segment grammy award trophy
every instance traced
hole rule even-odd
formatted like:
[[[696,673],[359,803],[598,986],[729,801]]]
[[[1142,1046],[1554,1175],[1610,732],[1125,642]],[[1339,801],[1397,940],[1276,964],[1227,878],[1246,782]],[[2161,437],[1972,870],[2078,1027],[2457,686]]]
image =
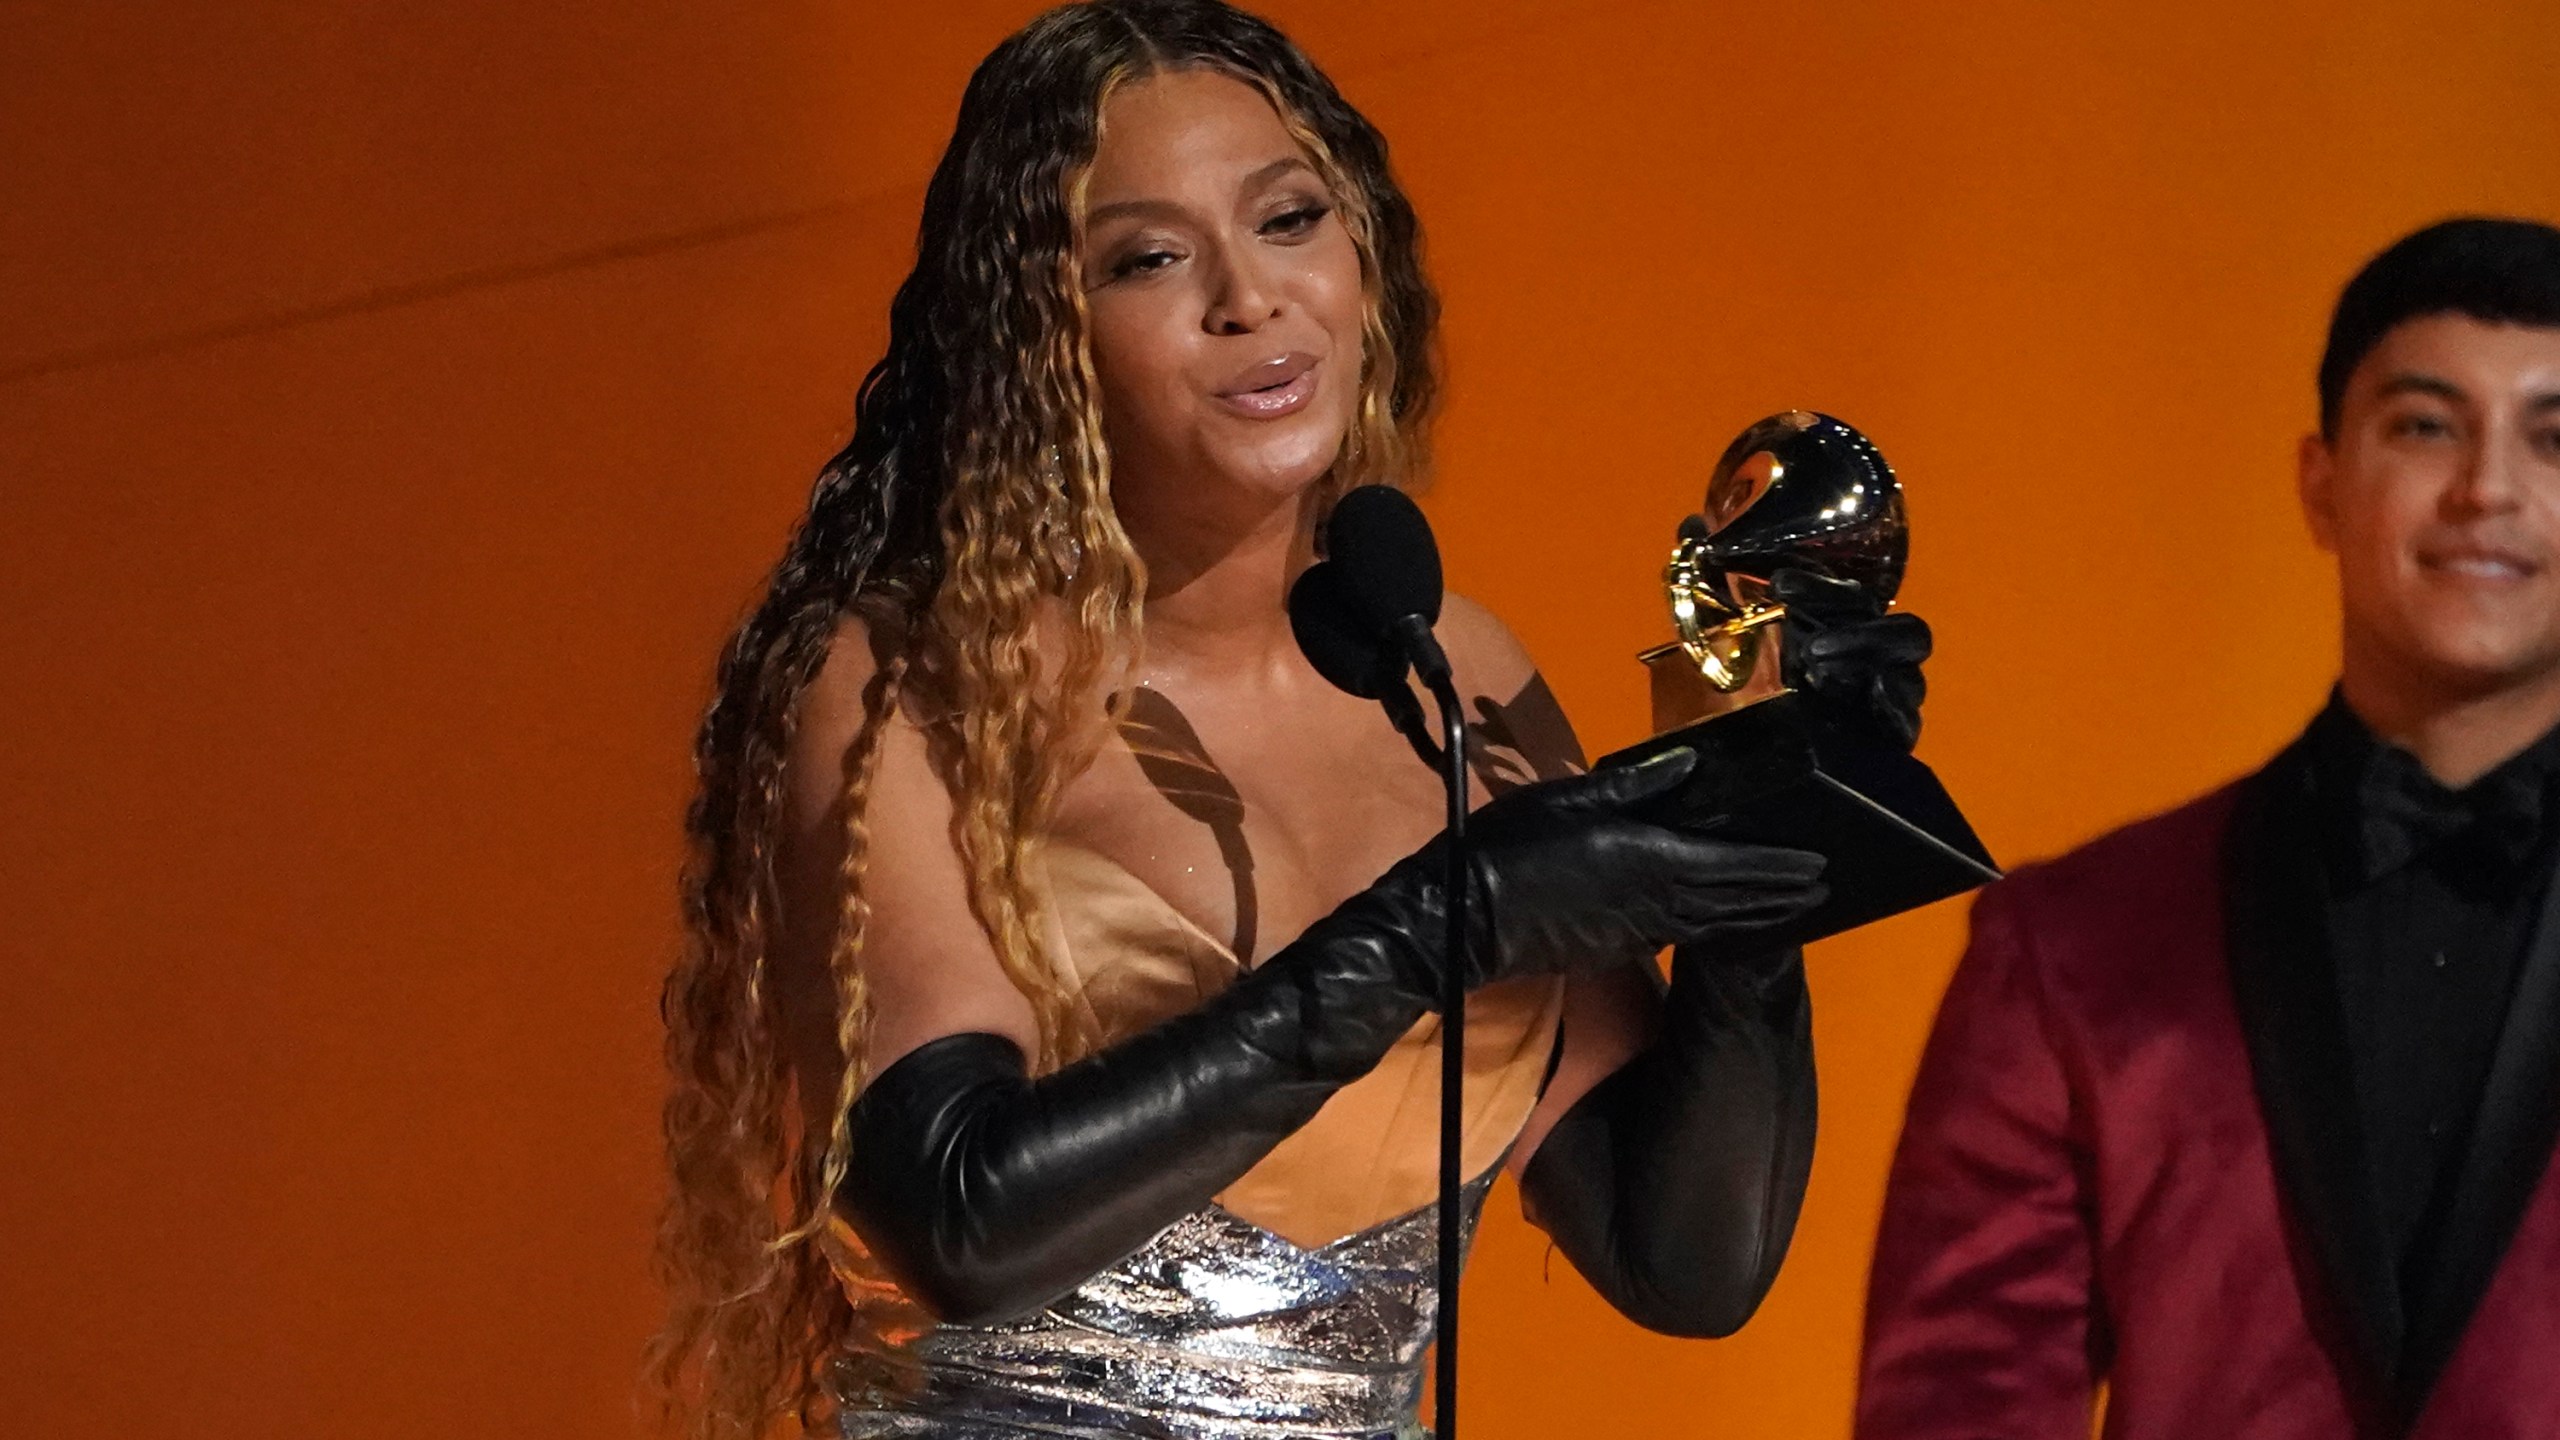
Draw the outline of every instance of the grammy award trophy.
[[[1650,675],[1655,738],[1604,758],[1602,764],[1627,763],[1678,745],[1697,749],[1699,762],[1669,803],[1699,830],[1824,854],[1827,900],[1771,937],[1777,943],[1804,943],[1957,894],[1998,877],[1998,869],[1932,770],[1897,746],[1823,713],[1813,698],[1788,689],[1782,677],[1787,613],[1771,591],[1773,575],[1797,568],[1856,585],[1883,607],[1899,590],[1909,547],[1902,484],[1873,444],[1855,429],[1829,416],[1792,411],[1761,420],[1733,441],[1710,476],[1702,512],[1684,518],[1664,579],[1678,638],[1641,654]]]

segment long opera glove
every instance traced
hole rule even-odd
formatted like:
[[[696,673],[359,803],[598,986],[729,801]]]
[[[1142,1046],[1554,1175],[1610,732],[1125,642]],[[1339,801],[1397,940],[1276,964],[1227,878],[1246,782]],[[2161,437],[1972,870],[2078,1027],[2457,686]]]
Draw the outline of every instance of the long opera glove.
[[[835,1204],[900,1284],[948,1323],[986,1324],[1032,1312],[1105,1269],[1234,1182],[1339,1088],[1366,1073],[1432,1005],[1445,959],[1444,840],[1434,840],[1207,1003],[1036,1079],[1011,1041],[979,1032],[940,1037],[883,1069],[852,1107],[850,1166]],[[1679,783],[1695,759],[1683,750],[1656,762],[1524,787],[1494,801],[1470,819],[1470,984],[1622,960],[1632,949],[1742,934],[1778,923],[1820,901],[1819,859],[1799,852],[1707,840],[1636,817],[1643,802]]]
[[[1739,1329],[1763,1299],[1788,1249],[1809,1177],[1817,1118],[1809,998],[1799,951],[1745,959],[1711,958],[1704,946],[1678,950],[1657,1040],[1578,1101],[1544,1139],[1523,1175],[1531,1212],[1579,1272],[1624,1315],[1651,1330],[1688,1337],[1720,1337]]]

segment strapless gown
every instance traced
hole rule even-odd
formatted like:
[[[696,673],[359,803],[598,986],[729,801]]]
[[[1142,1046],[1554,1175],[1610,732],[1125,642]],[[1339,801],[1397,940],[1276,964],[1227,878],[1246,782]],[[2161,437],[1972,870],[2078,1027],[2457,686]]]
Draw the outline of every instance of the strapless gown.
[[[839,1267],[871,1339],[839,1356],[831,1378],[844,1440],[1034,1440],[1121,1440],[1415,1440],[1423,1355],[1432,1335],[1439,1046],[1437,1018],[1425,1017],[1368,1076],[1338,1092],[1314,1118],[1210,1204],[1175,1221],[1130,1255],[1033,1316],[1001,1326],[940,1326],[850,1262]],[[1203,1001],[1241,973],[1237,957],[1118,865],[1090,851],[1057,846],[1046,860],[1051,952],[1065,958],[1106,1044]],[[1562,983],[1537,978],[1488,987],[1470,998],[1465,1122],[1466,1224],[1471,1233],[1493,1176],[1536,1102],[1557,1037]],[[830,1242],[846,1258],[858,1242],[839,1226]]]

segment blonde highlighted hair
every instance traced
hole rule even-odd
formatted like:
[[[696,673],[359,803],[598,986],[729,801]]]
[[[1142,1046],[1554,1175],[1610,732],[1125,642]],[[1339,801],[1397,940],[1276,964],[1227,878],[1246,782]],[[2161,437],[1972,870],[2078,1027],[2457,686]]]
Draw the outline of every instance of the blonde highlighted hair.
[[[860,1090],[869,1003],[857,957],[867,928],[868,797],[888,718],[910,701],[935,716],[933,760],[954,799],[953,835],[975,917],[1038,1018],[1042,1071],[1074,1059],[1094,1042],[1044,943],[1031,865],[1062,786],[1083,763],[1090,707],[1139,645],[1145,570],[1115,518],[1081,283],[1081,193],[1111,89],[1162,70],[1212,67],[1260,88],[1330,187],[1362,260],[1367,296],[1360,405],[1327,484],[1403,483],[1419,471],[1434,388],[1435,299],[1420,269],[1418,229],[1376,132],[1287,38],[1263,21],[1213,0],[1096,0],[1048,11],[1001,45],[978,67],[924,202],[916,265],[893,299],[888,350],[860,387],[851,441],[827,464],[763,599],[726,646],[699,736],[683,900],[688,942],[663,996],[672,1083],[664,1120],[672,1183],[658,1248],[671,1306],[649,1370],[679,1428],[700,1440],[747,1440],[790,1418],[822,1419],[828,1366],[883,1384],[904,1344],[928,1322],[828,1219],[847,1156],[843,1116]],[[773,857],[797,704],[848,613],[865,619],[878,665],[844,769],[841,911],[832,957],[842,1077],[793,1075],[782,1052],[767,965],[777,923]],[[1044,666],[1033,655],[1034,613],[1055,604],[1070,618],[1064,657]],[[837,1082],[832,1133],[803,1125],[798,1085]]]

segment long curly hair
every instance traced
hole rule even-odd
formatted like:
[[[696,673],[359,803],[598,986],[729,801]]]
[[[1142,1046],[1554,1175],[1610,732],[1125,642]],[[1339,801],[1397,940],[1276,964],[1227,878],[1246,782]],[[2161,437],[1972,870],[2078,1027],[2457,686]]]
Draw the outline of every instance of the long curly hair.
[[[1038,1018],[1040,1070],[1066,1063],[1094,1043],[1043,943],[1033,865],[1060,788],[1089,757],[1076,737],[1102,732],[1081,712],[1138,653],[1145,569],[1115,517],[1082,289],[1081,202],[1106,100],[1116,87],[1161,71],[1209,66],[1259,88],[1327,182],[1361,259],[1366,299],[1361,400],[1326,485],[1402,484],[1418,472],[1433,395],[1436,300],[1420,269],[1418,228],[1376,131],[1294,44],[1267,22],[1213,0],[1093,0],[1048,11],[997,47],[975,71],[924,200],[915,265],[892,299],[887,350],[858,389],[852,438],[825,466],[763,599],[726,645],[699,737],[682,906],[689,940],[662,996],[672,1085],[663,1120],[673,1182],[658,1245],[671,1308],[648,1369],[674,1421],[698,1440],[748,1440],[785,1421],[822,1419],[828,1367],[849,1355],[895,1356],[930,1321],[881,1276],[830,1212],[848,1148],[843,1116],[862,1086],[868,1001],[861,970],[868,793],[889,715],[930,713],[933,764],[954,800],[953,836],[975,917]],[[848,615],[865,621],[878,665],[844,769],[840,910],[831,962],[842,1076],[794,1074],[782,1051],[767,961],[778,923],[774,865],[784,772],[800,698]],[[1044,607],[1070,617],[1063,659],[1035,661],[1032,623]],[[804,1124],[801,1086],[836,1084],[833,1130]]]

